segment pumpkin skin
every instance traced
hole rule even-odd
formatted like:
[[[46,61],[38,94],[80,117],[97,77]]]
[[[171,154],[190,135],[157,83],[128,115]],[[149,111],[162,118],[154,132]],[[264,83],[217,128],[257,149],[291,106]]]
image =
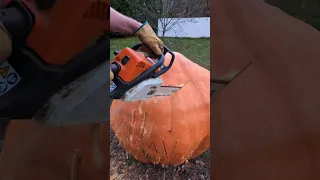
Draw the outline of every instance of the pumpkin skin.
[[[6,133],[4,146],[0,156],[0,179],[4,180],[8,179],[13,180],[71,180],[90,179],[103,180],[108,179],[109,175],[110,153],[109,136],[110,128],[109,123],[103,124],[85,125],[70,127],[51,127],[43,126],[32,120],[12,120],[8,126]]]
[[[320,110],[320,97],[319,93],[320,85],[319,77],[320,55],[319,47],[320,41],[320,34],[318,30],[298,19],[293,18],[280,9],[269,5],[265,1],[251,0],[247,1],[239,0],[214,0],[211,9],[212,24],[211,29],[213,42],[211,63],[212,69],[210,74],[223,75],[227,70],[237,69],[241,70],[249,60],[253,63],[225,88],[211,97],[212,137],[212,158],[210,167],[214,167],[210,178],[216,180],[320,180]],[[290,10],[297,9],[296,13],[301,12],[298,7],[302,4],[279,0],[270,2],[289,6]],[[307,7],[304,12],[312,12],[314,7],[310,6],[313,1],[303,1]]]
[[[187,160],[197,157],[210,148],[210,72],[204,68],[194,63],[179,53],[175,52],[175,61],[170,69],[160,77],[163,81],[163,85],[179,86],[184,85],[182,89],[172,96],[160,97],[154,97],[148,100],[141,101],[125,102],[118,100],[114,100],[111,107],[110,118],[111,127],[120,143],[125,150],[136,159],[143,163],[147,163],[171,165],[178,165],[183,163]],[[165,64],[169,63],[172,55],[165,55]]]

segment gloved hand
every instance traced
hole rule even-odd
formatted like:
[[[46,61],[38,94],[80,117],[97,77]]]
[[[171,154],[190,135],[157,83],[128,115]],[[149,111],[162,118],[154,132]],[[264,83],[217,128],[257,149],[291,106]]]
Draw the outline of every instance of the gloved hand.
[[[148,23],[149,22],[145,22],[135,33],[134,35],[138,37],[142,43],[144,43],[147,47],[142,46],[141,50],[148,53],[151,58],[155,58],[155,56],[152,56],[153,54],[157,56],[161,56],[162,55],[164,51],[163,44],[162,40],[156,35],[152,28]],[[149,50],[153,51],[154,52],[149,52],[151,51]],[[150,47],[150,50],[149,49]]]
[[[12,45],[11,38],[9,34],[5,28],[3,26],[1,22],[0,23],[0,45],[1,43],[0,48],[0,63],[5,60],[11,55],[12,49]]]

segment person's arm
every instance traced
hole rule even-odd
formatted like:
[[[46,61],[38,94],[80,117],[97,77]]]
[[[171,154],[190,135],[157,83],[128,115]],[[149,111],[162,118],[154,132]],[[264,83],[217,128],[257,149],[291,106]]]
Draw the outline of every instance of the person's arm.
[[[134,35],[135,36],[139,37],[140,41],[144,43],[143,47],[142,45],[142,50],[146,52],[151,56],[149,57],[153,57],[152,53],[153,55],[154,54],[158,56],[162,55],[164,49],[162,40],[159,38],[157,36],[150,25],[146,22],[143,24],[137,21],[118,12],[111,7],[110,8],[110,31],[117,32]],[[110,68],[110,81],[112,81],[114,77],[113,73]],[[143,48],[144,46],[145,45],[149,48]],[[151,54],[150,49],[152,52]]]
[[[110,31],[123,33],[128,34],[134,34],[136,30],[138,30],[140,26],[141,28],[142,23],[139,22],[118,12],[111,7],[110,8]]]
[[[111,7],[110,8],[110,31],[117,32],[134,35],[135,36],[139,37],[140,41],[144,43],[143,47],[145,45],[149,48],[141,48],[150,55],[153,56],[152,54],[159,56],[164,52],[163,43],[161,39],[157,36],[150,25],[146,22],[143,24],[137,21],[118,12]],[[152,53],[150,51],[151,49]]]

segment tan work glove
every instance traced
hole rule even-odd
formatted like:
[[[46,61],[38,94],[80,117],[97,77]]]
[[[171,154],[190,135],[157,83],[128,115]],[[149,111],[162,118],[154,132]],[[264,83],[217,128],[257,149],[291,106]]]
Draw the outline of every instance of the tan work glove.
[[[153,54],[157,56],[161,56],[162,55],[164,51],[163,44],[162,40],[157,36],[150,25],[146,22],[136,31],[134,35],[139,37],[137,38],[139,38],[141,42],[145,44],[148,48],[145,48],[147,47],[142,46],[141,50],[147,53],[148,53],[151,58],[155,58],[156,57],[152,56]],[[151,52],[149,51],[151,50],[154,52]],[[147,49],[150,48],[150,50],[149,49]]]
[[[0,23],[0,63],[5,60],[11,55],[12,49],[12,45],[11,38],[9,34],[3,26],[1,22]]]

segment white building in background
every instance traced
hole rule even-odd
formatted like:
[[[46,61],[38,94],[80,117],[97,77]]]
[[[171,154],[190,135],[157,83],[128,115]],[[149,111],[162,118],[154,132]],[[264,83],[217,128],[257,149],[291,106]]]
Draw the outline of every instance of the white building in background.
[[[168,27],[172,26],[170,29],[165,32],[165,37],[182,37],[193,38],[210,37],[210,17],[202,17],[200,18],[182,18],[178,19],[172,18],[173,25],[169,23]],[[158,19],[158,36],[162,37],[162,25],[161,20],[163,19]],[[174,23],[178,21],[180,22],[178,23]]]

